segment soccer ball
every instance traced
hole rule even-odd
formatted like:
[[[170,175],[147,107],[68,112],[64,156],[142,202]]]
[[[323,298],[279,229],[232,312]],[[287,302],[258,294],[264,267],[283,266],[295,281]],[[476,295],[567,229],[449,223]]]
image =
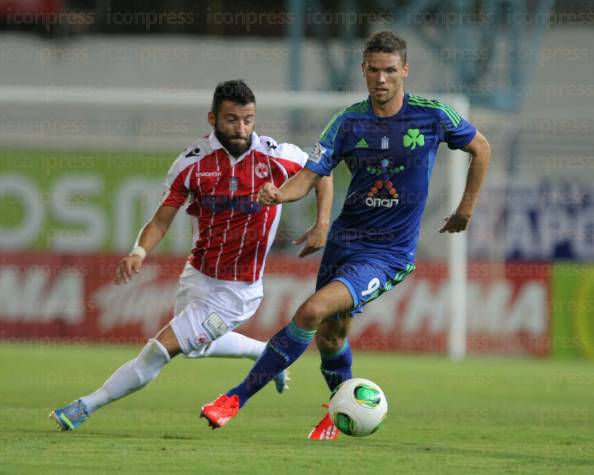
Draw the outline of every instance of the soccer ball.
[[[360,437],[369,435],[377,431],[387,414],[388,406],[386,398],[381,388],[376,384],[369,380],[361,378],[354,378],[343,382],[332,393],[329,404],[330,417],[338,429],[346,435]]]

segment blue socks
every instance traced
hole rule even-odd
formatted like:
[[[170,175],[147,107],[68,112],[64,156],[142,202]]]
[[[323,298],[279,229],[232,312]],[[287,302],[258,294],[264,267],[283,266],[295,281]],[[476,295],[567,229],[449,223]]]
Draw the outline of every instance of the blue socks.
[[[315,330],[310,331],[299,328],[292,319],[289,324],[272,337],[268,343],[265,350],[242,383],[228,392],[227,396],[238,395],[241,407],[257,392],[273,379],[275,375],[288,367],[302,355],[309,345],[315,334]],[[352,350],[346,338],[343,345],[338,351],[330,353],[321,352],[321,371],[331,392],[342,382],[352,378]]]
[[[275,335],[271,339],[268,343],[265,350],[242,383],[228,392],[227,396],[238,395],[241,407],[246,403],[248,399],[262,388],[280,372],[288,367],[304,353],[315,335],[315,330],[305,330],[298,327],[293,320]]]
[[[342,346],[338,351],[331,353],[327,353],[320,351],[321,357],[321,365],[320,369],[325,379],[330,390],[333,391],[338,385],[344,381],[352,378],[352,352],[347,338]]]

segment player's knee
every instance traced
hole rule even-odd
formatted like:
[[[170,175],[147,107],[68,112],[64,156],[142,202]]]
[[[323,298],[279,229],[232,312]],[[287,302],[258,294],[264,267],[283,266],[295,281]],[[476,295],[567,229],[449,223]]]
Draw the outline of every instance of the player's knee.
[[[167,350],[157,339],[150,339],[143,348],[136,360],[135,369],[138,375],[141,384],[144,385],[151,381],[157,376],[164,365],[168,363],[171,359]]]
[[[180,345],[171,325],[168,325],[162,329],[155,338],[155,339],[166,351],[168,355],[172,358],[179,354],[181,351]]]
[[[324,305],[311,299],[301,305],[295,317],[296,322],[301,328],[310,329],[317,329],[320,324],[326,316],[327,311]]]

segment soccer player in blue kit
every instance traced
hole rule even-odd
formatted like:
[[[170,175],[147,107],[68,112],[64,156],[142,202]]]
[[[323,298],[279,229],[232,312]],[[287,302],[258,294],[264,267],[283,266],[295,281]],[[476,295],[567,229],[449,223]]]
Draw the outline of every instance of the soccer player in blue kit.
[[[330,175],[334,167],[342,160],[346,162],[352,177],[342,212],[332,225],[318,275],[315,293],[300,306],[290,323],[271,338],[264,352],[241,384],[202,407],[201,416],[206,417],[213,428],[224,426],[253,395],[268,383],[274,376],[297,360],[314,338],[321,355],[321,371],[331,391],[352,376],[352,354],[347,337],[353,315],[361,312],[363,306],[402,282],[414,269],[416,246],[420,232],[420,225],[426,202],[431,174],[439,144],[445,141],[451,149],[461,149],[472,156],[464,192],[458,207],[445,221],[439,232],[455,233],[467,230],[490,160],[490,144],[480,132],[450,107],[437,101],[414,96],[404,91],[403,83],[409,72],[406,55],[406,41],[391,32],[385,31],[374,34],[365,45],[362,67],[369,94],[368,99],[345,108],[334,116],[324,130],[304,169],[278,188],[268,182],[259,190],[259,203],[271,206],[300,199],[310,191],[321,177]],[[327,413],[309,435],[310,439],[335,439],[339,434]]]

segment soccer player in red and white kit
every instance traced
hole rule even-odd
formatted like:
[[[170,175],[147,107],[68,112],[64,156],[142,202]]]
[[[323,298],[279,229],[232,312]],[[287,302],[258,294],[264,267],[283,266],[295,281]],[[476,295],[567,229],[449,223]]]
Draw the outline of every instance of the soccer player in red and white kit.
[[[281,214],[281,206],[269,207],[258,205],[257,198],[258,190],[267,182],[279,187],[290,177],[302,169],[308,157],[299,147],[286,143],[278,144],[270,137],[260,137],[254,132],[256,111],[254,94],[242,80],[222,82],[216,88],[208,120],[214,129],[209,135],[196,141],[180,154],[168,173],[163,201],[151,220],[142,229],[131,253],[120,262],[115,279],[117,284],[125,284],[141,270],[146,254],[155,248],[164,236],[179,209],[187,203],[186,213],[192,218],[194,247],[181,276],[172,320],[153,338],[149,339],[137,357],[122,366],[96,391],[50,413],[62,431],[75,429],[96,410],[141,388],[153,380],[170,360],[180,353],[192,357],[218,356],[259,358],[266,344],[232,331],[255,313],[263,297],[262,277],[266,256],[274,239]],[[316,223],[295,242],[306,243],[299,256],[305,256],[323,247],[326,241],[332,200],[332,181],[329,177],[320,181],[317,189],[318,213]],[[278,391],[282,392],[286,383],[286,373],[279,373],[276,379]]]

